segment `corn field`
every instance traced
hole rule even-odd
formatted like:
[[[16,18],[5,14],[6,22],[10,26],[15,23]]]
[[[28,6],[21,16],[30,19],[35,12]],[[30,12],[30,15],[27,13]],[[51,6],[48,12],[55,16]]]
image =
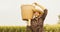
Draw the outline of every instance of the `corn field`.
[[[0,26],[0,32],[26,32],[26,27],[24,26]],[[44,25],[44,31],[47,32],[60,32],[60,25]]]

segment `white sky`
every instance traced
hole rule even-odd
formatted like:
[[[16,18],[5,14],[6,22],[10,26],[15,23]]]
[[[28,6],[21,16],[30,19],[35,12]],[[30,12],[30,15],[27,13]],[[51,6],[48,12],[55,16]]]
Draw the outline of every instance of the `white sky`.
[[[21,17],[21,7],[20,9],[21,4],[23,4],[30,3],[30,4],[34,2],[37,2],[44,6],[48,9],[48,14],[45,20],[44,24],[56,24],[58,20],[58,16],[60,13],[60,4],[59,6],[60,0],[0,0],[0,25],[15,25],[13,26],[17,25],[20,26],[24,25],[25,26],[26,25],[26,21],[23,21]]]

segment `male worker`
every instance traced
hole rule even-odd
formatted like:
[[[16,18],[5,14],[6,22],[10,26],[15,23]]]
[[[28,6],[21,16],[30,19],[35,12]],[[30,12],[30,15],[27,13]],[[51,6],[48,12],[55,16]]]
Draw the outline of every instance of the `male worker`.
[[[40,11],[38,9],[36,9],[34,5],[30,5],[31,4],[23,5],[21,6],[22,9],[21,10],[22,10],[22,18],[23,18],[23,20],[27,20],[27,32],[30,29],[30,26],[31,26],[31,21],[28,21],[29,19],[31,20],[31,19],[34,19],[35,17],[38,17],[41,14],[42,16],[43,12]],[[35,17],[34,17],[35,16]]]
[[[44,7],[36,3],[33,3],[36,5],[34,6],[32,5],[28,5],[24,7],[24,5],[21,6],[25,8],[21,9],[29,12],[31,12],[29,13],[27,14],[29,14],[32,12],[33,12],[32,15],[33,13],[33,18],[29,18],[31,19],[31,26],[28,25],[27,28],[27,32],[29,32],[29,30],[32,30],[32,32],[43,32],[43,23],[47,14],[47,9]],[[42,13],[40,9],[38,10],[35,9],[35,6],[41,7],[40,8],[44,11]],[[29,17],[24,17],[24,19],[23,20],[29,19],[27,18]],[[28,8],[27,9],[27,7],[28,7]],[[23,11],[23,13],[24,13],[24,12]],[[34,16],[35,16],[35,17],[34,18]],[[29,16],[29,15],[28,15],[28,16]]]
[[[22,14],[22,19],[27,21],[27,32],[28,32],[29,28],[31,31],[32,29],[30,29],[31,24],[31,19],[33,19],[39,15],[40,14],[36,14],[38,11],[39,13],[41,12],[37,10],[36,11],[35,6],[28,4],[27,5],[23,5],[21,6]],[[35,16],[35,17],[34,18],[34,16]]]
[[[37,16],[38,17],[33,18],[31,21],[31,28],[32,32],[44,32],[43,29],[43,25],[45,18],[47,14],[47,9],[41,5],[40,5],[36,3],[34,3],[35,5],[41,8],[44,12],[43,14],[39,14],[39,12],[35,13]],[[39,15],[37,15],[37,14],[38,14]]]

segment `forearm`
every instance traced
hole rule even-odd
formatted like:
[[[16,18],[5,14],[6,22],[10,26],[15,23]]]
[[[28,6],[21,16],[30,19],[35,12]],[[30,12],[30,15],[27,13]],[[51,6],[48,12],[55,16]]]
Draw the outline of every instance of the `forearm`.
[[[48,12],[47,8],[46,10],[45,8],[43,15],[42,16],[43,21],[44,20]]]

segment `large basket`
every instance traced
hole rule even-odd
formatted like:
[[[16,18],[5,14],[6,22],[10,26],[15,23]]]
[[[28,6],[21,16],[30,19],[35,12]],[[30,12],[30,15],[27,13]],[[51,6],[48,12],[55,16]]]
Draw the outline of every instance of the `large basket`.
[[[32,19],[33,18],[33,14],[32,7],[34,6],[30,5],[23,5],[21,6],[21,10],[22,14],[21,12],[22,15],[22,19],[25,20]]]

